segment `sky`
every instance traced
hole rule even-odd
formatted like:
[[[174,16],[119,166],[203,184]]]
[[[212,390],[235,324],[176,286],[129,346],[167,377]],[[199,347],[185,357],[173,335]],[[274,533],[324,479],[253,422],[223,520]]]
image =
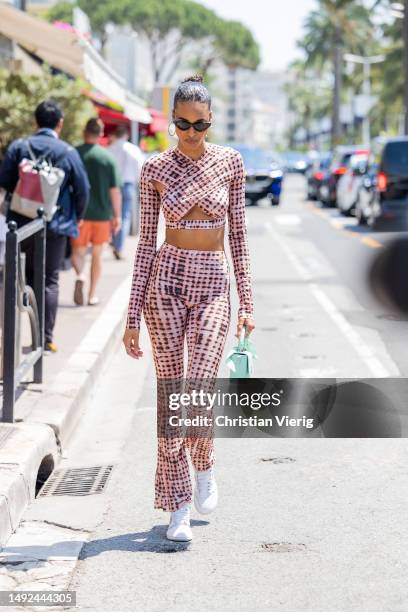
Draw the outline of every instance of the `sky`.
[[[199,0],[202,4],[212,9],[219,15],[227,19],[232,19],[240,21],[250,29],[261,48],[261,69],[284,70],[290,61],[302,55],[296,48],[296,40],[302,35],[302,24],[305,17],[316,5],[315,0]]]

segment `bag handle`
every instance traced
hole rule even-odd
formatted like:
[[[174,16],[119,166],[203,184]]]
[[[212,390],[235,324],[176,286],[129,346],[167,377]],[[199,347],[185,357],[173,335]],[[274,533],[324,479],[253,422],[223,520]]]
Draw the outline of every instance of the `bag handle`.
[[[31,160],[35,163],[37,163],[40,158],[38,158],[38,161],[34,154],[29,140],[28,139],[26,140],[27,146]]]
[[[240,333],[238,347],[239,350],[243,350],[244,349],[245,335],[246,328],[243,326]]]
[[[27,146],[31,160],[37,165],[43,161],[46,157],[47,156],[47,152],[46,152],[38,157],[37,159],[36,156],[35,156],[30,143],[29,139],[26,140]]]
[[[47,151],[43,154],[36,158],[34,154],[29,140],[27,138],[26,142],[31,159],[36,165],[45,159],[51,154],[51,151]],[[65,144],[64,150],[60,154],[52,165],[57,168],[60,162],[69,151],[73,149],[72,145]]]

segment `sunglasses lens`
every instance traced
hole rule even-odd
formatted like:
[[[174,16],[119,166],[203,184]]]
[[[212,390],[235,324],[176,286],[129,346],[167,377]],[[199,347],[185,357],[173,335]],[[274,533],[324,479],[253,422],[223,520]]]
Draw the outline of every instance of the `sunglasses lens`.
[[[204,131],[210,127],[210,123],[208,122],[198,122],[194,124],[193,125],[194,129],[199,132],[203,132]]]
[[[187,131],[190,127],[193,127],[196,131],[201,132],[202,132],[209,128],[211,124],[210,122],[200,121],[195,122],[197,123],[191,123],[186,120],[182,119],[181,119],[174,121],[174,122],[177,128],[183,131]]]
[[[174,122],[177,127],[178,128],[183,131],[185,131],[189,129],[191,125],[188,121],[182,120],[178,120]]]

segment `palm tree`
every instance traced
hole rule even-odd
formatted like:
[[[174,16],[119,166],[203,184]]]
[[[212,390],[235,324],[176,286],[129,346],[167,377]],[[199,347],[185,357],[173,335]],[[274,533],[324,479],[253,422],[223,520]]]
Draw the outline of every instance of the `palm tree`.
[[[334,146],[339,143],[341,136],[340,109],[343,69],[342,58],[344,51],[367,55],[368,47],[373,30],[369,11],[361,0],[318,0],[319,6],[308,15],[304,24],[305,32],[304,38],[297,44],[306,52],[306,64],[324,69],[330,61],[334,79],[333,86],[332,119],[332,145]]]
[[[305,140],[308,145],[315,138],[312,127],[314,122],[318,121],[327,116],[330,108],[330,100],[327,94],[328,92],[327,87],[324,82],[324,76],[312,68],[306,67],[305,63],[300,60],[294,60],[289,67],[288,76],[285,88],[288,100],[288,107],[295,118],[290,131],[289,136],[292,146],[295,132],[300,128],[305,129]]]

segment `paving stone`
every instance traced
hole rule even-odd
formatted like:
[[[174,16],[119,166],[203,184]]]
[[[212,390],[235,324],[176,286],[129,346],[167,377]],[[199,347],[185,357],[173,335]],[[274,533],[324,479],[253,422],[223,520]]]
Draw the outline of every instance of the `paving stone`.
[[[5,575],[1,575],[0,578],[0,590],[13,590],[16,586],[16,581],[10,576]]]
[[[25,521],[20,526],[17,532],[12,535],[7,544],[0,553],[0,562],[20,561],[45,560],[68,560],[78,558],[81,549],[87,539],[87,534],[80,533],[67,529],[43,523]]]
[[[48,591],[52,590],[50,585],[49,583],[38,581],[40,582],[28,582],[20,585],[16,587],[15,591],[26,591],[24,590],[40,591],[45,590],[43,591]]]

